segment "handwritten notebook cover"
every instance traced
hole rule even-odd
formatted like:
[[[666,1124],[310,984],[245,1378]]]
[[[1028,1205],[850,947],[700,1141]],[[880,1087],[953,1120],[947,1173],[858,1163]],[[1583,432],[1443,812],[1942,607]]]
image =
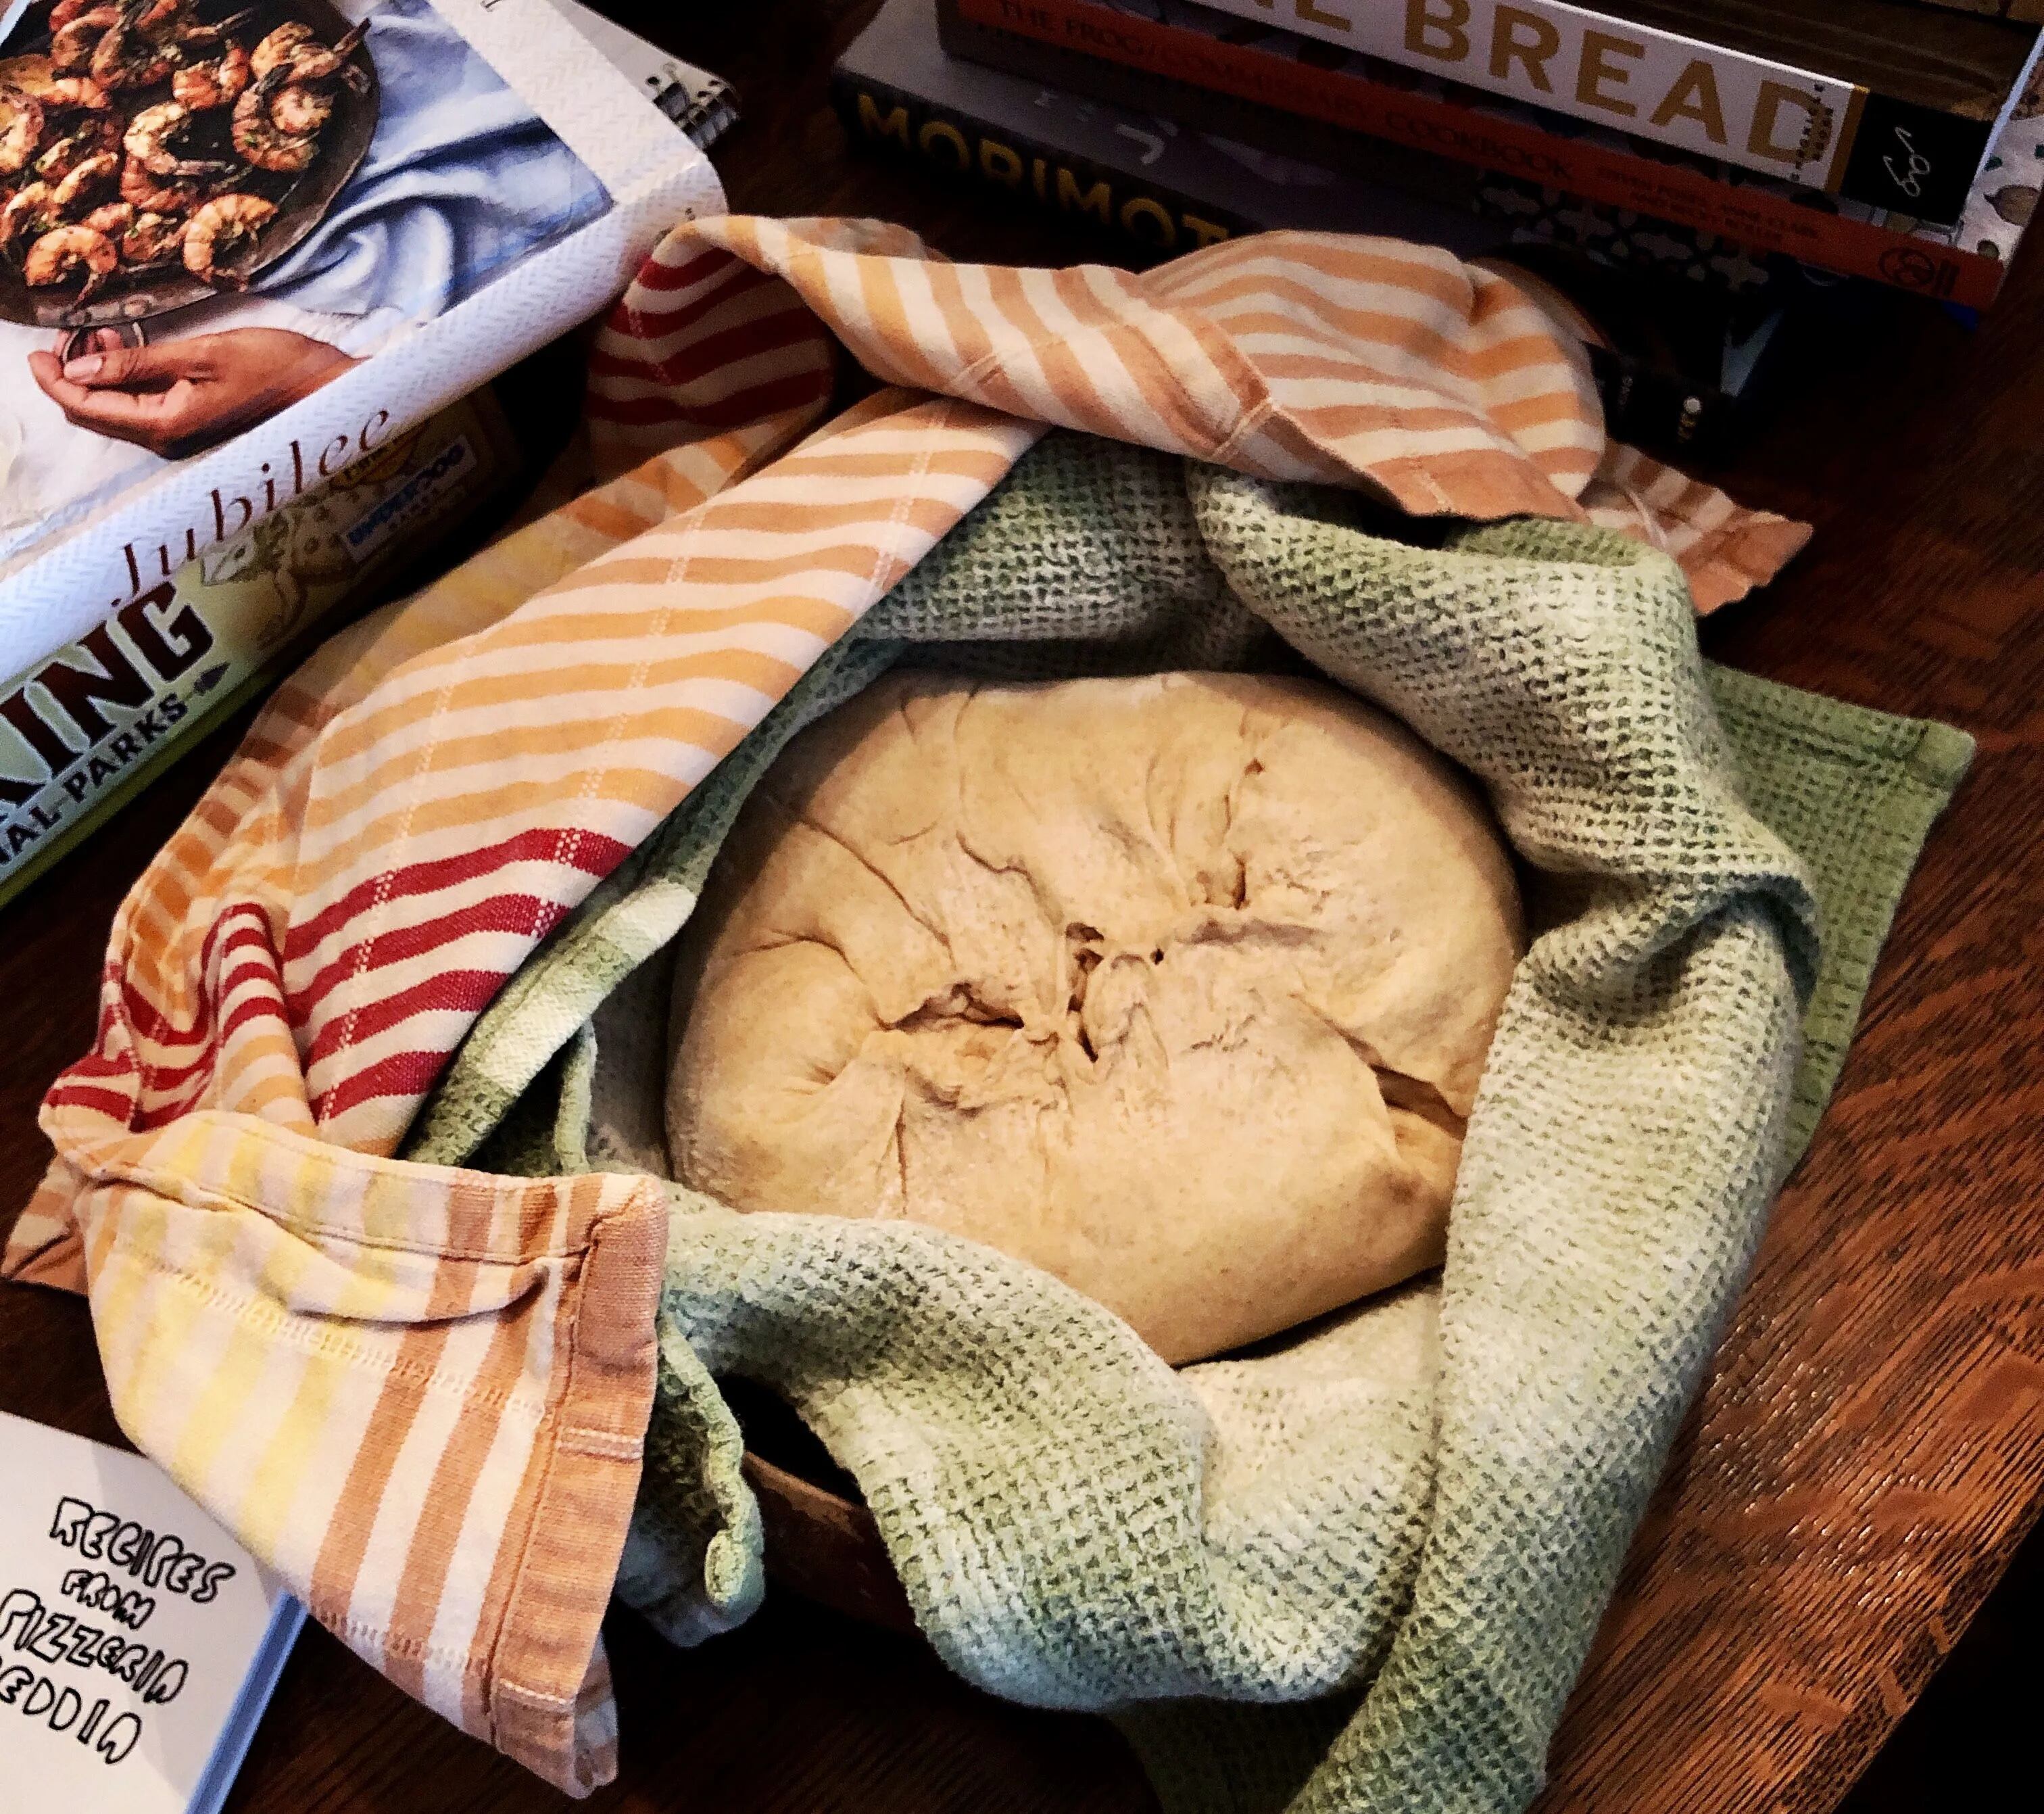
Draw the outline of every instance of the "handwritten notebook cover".
[[[225,1797],[304,1616],[280,1585],[150,1460],[0,1413],[0,1814],[211,1814]]]

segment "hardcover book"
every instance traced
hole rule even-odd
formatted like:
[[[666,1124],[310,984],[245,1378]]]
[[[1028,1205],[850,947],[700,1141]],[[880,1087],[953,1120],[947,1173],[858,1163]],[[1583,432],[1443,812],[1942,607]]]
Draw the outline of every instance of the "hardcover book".
[[[1541,0],[1212,0],[1222,10],[1596,123],[1609,125],[1810,188],[1948,223],[1956,217],[2002,121],[2023,89],[2039,46],[2035,26],[1915,6],[1902,0],[1598,0],[1595,7]]]
[[[405,431],[305,498],[290,502],[190,561],[73,643],[0,684],[0,905],[9,901],[185,752],[196,739],[274,677],[345,606],[365,604],[371,592],[417,573],[424,560],[528,475],[505,413],[488,386]]]
[[[1706,287],[1621,280],[1552,245],[1516,244],[1514,229],[1462,208],[1452,208],[1152,114],[1090,101],[944,53],[936,35],[936,0],[889,0],[835,69],[833,96],[853,140],[919,159],[939,174],[1063,216],[1078,229],[1115,236],[1140,259],[1161,258],[1267,227],[1378,234],[1439,244],[1464,257],[1499,259],[1583,341],[1614,432],[1630,440],[1688,449],[1724,440],[1751,401],[1784,324],[1785,311]]]
[[[1204,127],[1366,183],[1392,183],[1444,204],[1488,213],[1544,239],[1566,240],[1603,263],[1663,268],[1690,280],[1758,294],[1772,287],[1788,297],[1808,287],[1808,266],[1980,307],[1994,298],[2032,213],[2044,149],[2044,102],[2034,86],[2011,111],[1953,225],[1940,227],[1900,211],[1872,209],[1518,104],[1181,0],[940,0],[940,37],[954,53],[1016,75]]]
[[[660,103],[671,82],[658,70],[620,71],[567,6],[544,0],[138,0],[86,9],[76,0],[33,0],[0,48],[0,674],[21,674],[340,473],[387,452],[408,428],[602,307],[675,221],[723,206],[720,186],[697,142],[728,112],[717,94]]]

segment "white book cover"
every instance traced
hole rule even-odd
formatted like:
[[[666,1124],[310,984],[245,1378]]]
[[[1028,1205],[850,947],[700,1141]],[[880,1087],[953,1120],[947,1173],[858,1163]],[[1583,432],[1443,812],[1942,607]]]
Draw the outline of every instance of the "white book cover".
[[[638,82],[650,100],[705,149],[736,121],[736,98],[729,86],[720,78],[662,50],[577,0],[553,0],[586,39],[620,70]]]
[[[0,674],[19,672],[83,635],[178,570],[605,306],[668,228],[724,206],[721,186],[698,144],[649,97],[643,69],[623,69],[551,0],[118,0],[128,21],[111,50],[77,0],[31,0],[0,44],[0,84],[37,101],[28,163],[0,175],[0,232],[10,208],[16,231],[0,248]],[[66,88],[67,67],[103,73]],[[12,160],[0,119],[0,163]]]
[[[212,1814],[224,1799],[305,1615],[279,1582],[150,1460],[0,1412],[0,1814]]]

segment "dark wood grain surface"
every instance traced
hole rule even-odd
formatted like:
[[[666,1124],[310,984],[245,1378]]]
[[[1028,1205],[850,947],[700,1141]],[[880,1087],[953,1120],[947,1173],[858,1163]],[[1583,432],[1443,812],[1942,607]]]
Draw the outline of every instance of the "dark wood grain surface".
[[[1750,1286],[1640,1539],[1553,1751],[1545,1810],[1816,1812],[1846,1797],[1852,1814],[1965,1804],[2008,1768],[2030,1778],[2044,1541],[2021,1545],[2044,1500],[2044,1090],[2033,1055],[2044,1043],[2044,259],[2034,259],[1978,333],[1931,309],[1909,309],[1802,349],[1768,429],[1720,475],[1744,499],[1812,519],[1816,541],[1781,582],[1706,627],[1709,652],[1739,666],[1864,703],[1949,719],[1980,739],[1981,759],[1906,900],[1836,1105],[1778,1209]],[[1103,1722],[1002,1707],[955,1682],[913,1641],[820,1613],[783,1591],[748,1628],[694,1653],[672,1652],[625,1616],[611,1622],[623,1723],[623,1774],[593,1809],[1139,1814],[1151,1803],[1129,1756]],[[764,0],[717,9],[605,0],[625,23],[736,79],[746,120],[718,153],[734,208],[783,213],[859,213],[905,220],[953,256],[1062,263],[1085,252],[1047,221],[850,155],[824,102],[824,73],[871,0]],[[511,1814],[564,1805],[559,1796],[424,1712],[316,1629],[302,1639],[229,1805],[247,1814]],[[226,755],[230,729],[156,786],[87,847],[0,915],[0,1227],[26,1194],[48,1152],[33,1120],[40,1091],[90,1038],[94,974],[117,898]],[[49,1293],[0,1286],[0,1407],[114,1441],[84,1306]]]

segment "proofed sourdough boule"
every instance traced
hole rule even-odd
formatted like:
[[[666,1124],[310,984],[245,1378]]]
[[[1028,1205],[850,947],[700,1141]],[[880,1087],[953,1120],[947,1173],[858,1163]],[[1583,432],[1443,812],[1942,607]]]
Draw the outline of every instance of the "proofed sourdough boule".
[[[1167,1360],[1199,1359],[1276,1332],[1438,1265],[1463,1128],[1523,938],[1515,875],[1499,834],[1467,780],[1399,723],[1324,683],[1206,673],[1002,686],[897,672],[796,737],[755,790],[720,855],[678,959],[667,1120],[676,1177],[736,1209],[909,1219],[972,1238],[1041,1266],[1120,1314]]]

